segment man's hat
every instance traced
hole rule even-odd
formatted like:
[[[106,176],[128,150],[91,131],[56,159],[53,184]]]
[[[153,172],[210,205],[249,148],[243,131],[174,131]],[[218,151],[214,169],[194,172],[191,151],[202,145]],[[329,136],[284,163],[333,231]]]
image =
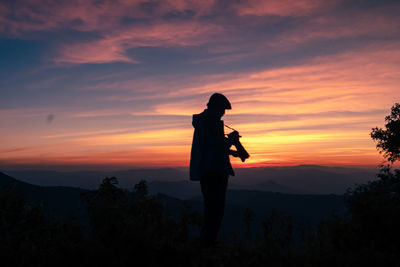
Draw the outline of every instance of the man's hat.
[[[208,103],[207,104],[208,108],[218,108],[231,109],[231,105],[228,99],[222,94],[218,93],[214,93],[210,98]]]

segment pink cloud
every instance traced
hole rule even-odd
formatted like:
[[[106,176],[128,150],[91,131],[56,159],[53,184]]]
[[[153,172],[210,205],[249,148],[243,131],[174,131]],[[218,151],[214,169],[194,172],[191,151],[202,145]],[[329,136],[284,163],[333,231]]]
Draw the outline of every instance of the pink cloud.
[[[86,43],[81,43],[66,45],[63,46],[60,52],[60,56],[55,59],[56,62],[77,63],[102,63],[119,61],[122,62],[129,62],[138,63],[135,59],[128,57],[125,53],[128,49],[137,47],[148,46],[160,47],[183,46],[199,45],[211,41],[213,36],[217,36],[221,31],[221,26],[210,24],[202,24],[195,22],[189,22],[184,24],[174,23],[163,23],[147,26],[137,26],[121,30],[117,30],[109,34],[105,35],[102,39]]]
[[[108,0],[99,2],[95,0],[68,1],[52,0],[16,0],[12,6],[1,5],[0,13],[5,24],[11,34],[21,36],[24,32],[35,31],[61,29],[65,28],[86,31],[108,31],[113,30],[117,26],[123,27],[122,19],[126,18],[134,19],[149,18],[156,19],[171,12],[181,12],[189,9],[193,10],[199,15],[209,12],[211,8],[214,4],[214,0],[197,1],[197,0],[186,1],[180,0],[167,0],[151,2],[144,0],[118,0],[120,1]],[[154,4],[151,12],[147,12],[143,6]],[[13,14],[13,19],[6,19],[5,15]]]
[[[244,1],[237,6],[237,11],[239,15],[249,15],[264,16],[268,15],[289,16],[302,16],[307,15],[318,10],[330,8],[332,6],[340,2],[336,0],[332,1],[316,0],[298,0],[294,1],[290,0],[274,0],[270,1],[258,0],[250,0],[248,1]]]
[[[231,73],[217,80],[210,77],[203,77],[203,84],[188,86],[180,88],[173,93],[177,96],[201,94],[210,94],[214,92],[222,92],[227,94],[236,108],[230,112],[239,114],[243,112],[260,114],[281,112],[283,108],[287,113],[316,112],[323,112],[335,110],[341,110],[366,111],[372,108],[381,109],[384,104],[389,105],[394,99],[398,99],[397,95],[399,80],[399,68],[400,52],[398,43],[387,42],[378,45],[371,45],[361,50],[316,58],[298,65],[245,73]],[[156,108],[160,113],[173,114],[190,114],[196,107],[191,103],[170,102],[166,104],[161,104]],[[380,101],[375,101],[378,97]]]
[[[358,12],[349,12],[349,14],[326,14],[311,19],[295,28],[283,32],[276,38],[267,43],[274,47],[288,47],[289,49],[295,45],[308,42],[315,40],[349,38],[355,38],[363,36],[372,37],[390,37],[400,35],[400,21],[397,17],[397,15],[387,11],[391,9],[399,9],[395,7],[385,7],[385,8],[368,11],[362,13]]]
[[[267,32],[251,37],[248,42],[243,42],[243,30],[251,26],[254,21],[243,21],[244,26],[232,26],[231,18],[221,15],[216,20],[206,22],[198,18],[216,11],[215,0],[200,1],[170,0],[150,2],[143,0],[98,1],[90,0],[76,2],[55,0],[16,0],[15,8],[0,4],[0,24],[7,34],[25,39],[25,33],[30,32],[69,29],[85,32],[95,32],[99,39],[90,41],[72,41],[61,46],[58,54],[53,60],[58,63],[74,63],[72,64],[119,62],[139,63],[134,57],[126,54],[127,50],[140,46],[161,47],[180,47],[207,44],[207,51],[216,58],[210,57],[204,61],[216,62],[232,62],[261,53],[267,47],[277,49],[290,49],[299,44],[321,39],[332,39],[365,36],[392,36],[399,33],[400,23],[392,6],[386,6],[369,11],[361,12],[351,9],[344,14],[334,13],[333,8],[341,1],[303,0],[294,1],[284,0],[269,1],[255,0],[244,1],[239,4],[231,4],[232,11],[242,16],[256,16],[258,21],[268,21],[271,16],[308,16],[295,27],[283,29],[278,36],[270,36]],[[190,19],[181,21],[163,19],[166,15],[183,13],[189,10],[194,11]],[[129,20],[137,21],[144,20],[147,22],[129,23]],[[232,53],[229,55],[220,55],[220,53]],[[150,11],[143,7],[147,5]]]
[[[54,60],[59,63],[94,63],[123,62],[138,63],[135,59],[126,55],[127,49],[143,46],[163,47],[196,45],[208,42],[220,32],[221,27],[212,23],[202,23],[196,20],[196,17],[209,12],[215,0],[199,1],[168,0],[164,1],[150,2],[142,0],[103,1],[99,4],[96,0],[79,1],[79,4],[69,1],[43,0],[26,0],[15,4],[16,8],[4,6],[0,12],[0,20],[10,35],[24,39],[25,33],[30,32],[69,29],[87,32],[94,32],[101,37],[94,41],[72,41],[71,43],[62,45],[59,54]],[[193,20],[183,22],[175,21],[166,21],[161,18],[169,14],[176,14],[188,10],[195,11]],[[149,19],[147,23],[136,24],[129,24],[129,20]],[[146,11],[143,5],[150,5],[151,12]],[[12,13],[13,20],[6,17]]]
[[[4,3],[0,3],[0,31],[4,31],[5,29],[5,28],[7,21],[6,16],[8,12],[8,8],[7,7]]]
[[[64,45],[60,52],[60,56],[54,59],[55,62],[72,63],[80,64],[85,63],[101,63],[120,62],[124,62],[137,63],[137,61],[125,55],[125,50],[122,43],[111,40],[105,40],[103,39],[96,42],[86,43],[79,43],[71,45]]]

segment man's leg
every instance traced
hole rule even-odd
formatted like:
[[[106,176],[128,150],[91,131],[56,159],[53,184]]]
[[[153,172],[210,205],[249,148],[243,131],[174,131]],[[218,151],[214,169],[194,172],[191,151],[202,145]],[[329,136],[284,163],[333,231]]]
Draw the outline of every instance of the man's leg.
[[[204,204],[203,223],[201,233],[201,237],[202,241],[205,246],[210,246],[216,241],[224,213],[225,201],[227,186],[228,177],[215,173],[209,173],[204,175],[200,181]]]

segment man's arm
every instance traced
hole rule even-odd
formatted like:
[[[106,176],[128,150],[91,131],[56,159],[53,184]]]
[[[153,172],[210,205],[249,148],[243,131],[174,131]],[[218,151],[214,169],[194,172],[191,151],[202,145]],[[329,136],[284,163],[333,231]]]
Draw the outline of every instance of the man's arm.
[[[233,145],[234,145],[235,140],[231,138],[227,137],[225,137],[224,133],[223,122],[219,120],[218,121],[208,120],[206,124],[206,133],[209,144],[213,146],[218,149],[224,153],[229,153],[229,148]]]

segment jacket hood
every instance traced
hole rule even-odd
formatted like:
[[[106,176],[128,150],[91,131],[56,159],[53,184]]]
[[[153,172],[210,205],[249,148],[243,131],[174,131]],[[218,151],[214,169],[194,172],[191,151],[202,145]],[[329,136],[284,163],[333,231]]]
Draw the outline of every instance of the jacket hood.
[[[199,114],[194,114],[192,118],[192,124],[194,128],[196,128],[201,124],[204,119],[215,121],[221,121],[220,116],[218,116],[218,114],[208,109],[205,109],[204,111]]]
[[[196,128],[200,125],[201,121],[202,120],[204,116],[204,112],[199,114],[194,114],[192,118],[192,124],[194,128]]]

